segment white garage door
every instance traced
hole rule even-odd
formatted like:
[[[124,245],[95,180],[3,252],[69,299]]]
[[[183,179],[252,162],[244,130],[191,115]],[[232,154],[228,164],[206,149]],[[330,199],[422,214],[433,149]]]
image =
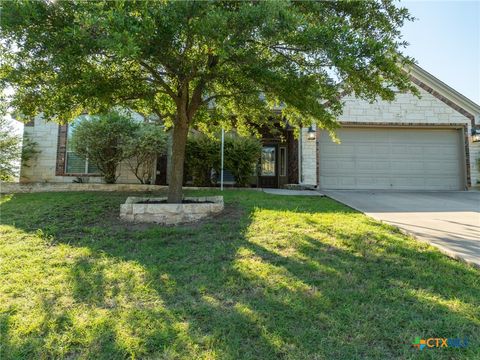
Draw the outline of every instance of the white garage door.
[[[349,128],[336,131],[342,144],[333,143],[327,132],[322,132],[320,140],[320,187],[327,189],[383,189],[416,190],[462,190],[464,186],[461,147],[461,136],[459,130],[449,129],[436,130],[428,129],[394,129]]]

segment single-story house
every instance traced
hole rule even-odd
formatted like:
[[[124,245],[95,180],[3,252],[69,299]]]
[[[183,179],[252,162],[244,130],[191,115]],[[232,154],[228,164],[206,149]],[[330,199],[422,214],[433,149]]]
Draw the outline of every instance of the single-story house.
[[[327,132],[311,127],[302,129],[298,140],[288,128],[281,136],[264,136],[260,174],[255,184],[262,187],[281,187],[287,184],[298,184],[325,189],[381,189],[404,190],[465,190],[480,183],[479,163],[480,153],[480,136],[474,133],[480,131],[480,106],[456,91],[418,66],[413,66],[410,72],[412,82],[419,88],[420,98],[408,93],[398,93],[395,100],[390,102],[380,100],[370,103],[352,96],[344,96],[344,112],[339,118],[340,127],[337,132],[340,143],[333,142]],[[40,152],[35,159],[21,169],[21,182],[71,182],[78,177],[92,182],[101,182],[102,180],[88,161],[77,158],[69,146],[69,126],[45,121],[40,116],[24,127],[24,135],[35,141]],[[165,184],[167,180],[168,156],[157,160],[155,184]],[[118,183],[136,183],[138,179],[124,166],[120,166]]]

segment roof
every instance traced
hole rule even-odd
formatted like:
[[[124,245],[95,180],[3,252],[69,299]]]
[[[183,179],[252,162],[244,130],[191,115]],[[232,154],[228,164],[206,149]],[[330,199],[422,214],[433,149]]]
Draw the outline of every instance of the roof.
[[[467,112],[473,115],[476,124],[480,124],[480,105],[471,100],[457,91],[434,76],[419,66],[417,65],[412,65],[409,70],[410,75],[416,79],[432,88],[433,90],[449,100]]]

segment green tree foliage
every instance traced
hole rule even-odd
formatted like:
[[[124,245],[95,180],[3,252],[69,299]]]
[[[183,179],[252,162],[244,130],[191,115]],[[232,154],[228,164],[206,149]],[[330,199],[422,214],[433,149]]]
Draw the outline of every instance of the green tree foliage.
[[[72,146],[75,152],[80,156],[84,158],[88,158],[91,163],[96,165],[104,179],[105,183],[115,183],[117,178],[117,170],[119,163],[127,158],[127,154],[124,147],[132,135],[137,131],[139,124],[132,119],[129,115],[113,111],[102,114],[85,118],[79,123],[75,127],[72,134]]]
[[[341,94],[355,93],[358,97],[372,100],[377,96],[387,99],[394,99],[394,88],[404,91],[415,91],[404,69],[412,61],[400,53],[404,46],[399,29],[411,18],[406,9],[396,7],[393,0],[337,1],[154,1],[107,0],[99,1],[46,0],[40,1],[13,0],[2,2],[0,86],[12,86],[15,91],[9,104],[28,117],[43,112],[46,117],[58,121],[69,121],[83,112],[96,113],[117,105],[157,115],[173,128],[172,163],[168,198],[171,203],[181,201],[185,149],[189,128],[201,125],[222,122],[227,126],[233,121],[237,127],[253,123],[269,123],[272,109],[279,106],[291,125],[315,123],[330,130],[335,129],[337,116],[341,111]],[[214,105],[214,111],[207,110]]]
[[[241,137],[234,135],[232,135],[225,138],[225,161],[224,165],[233,175],[237,186],[245,186],[249,185],[250,179],[254,173],[255,166],[258,162],[260,158],[262,146],[260,141],[258,139],[251,137]]]
[[[36,157],[40,152],[37,147],[38,145],[35,141],[31,140],[28,136],[24,135],[23,140],[21,154],[21,166],[29,167],[30,165],[30,160],[35,159]]]
[[[16,134],[10,120],[6,116],[0,115],[0,181],[13,181],[15,177],[19,175],[20,165],[27,166],[29,161],[40,152],[36,148],[36,143],[25,137],[23,139],[23,144],[21,135]]]
[[[10,122],[6,117],[0,116],[0,181],[12,181],[18,173],[20,161],[22,144],[22,140],[20,136],[14,133],[14,130]]]
[[[156,124],[150,123],[141,123],[138,128],[125,142],[124,147],[126,163],[130,169],[135,175],[138,180],[143,184],[147,184],[151,183],[153,176],[155,162],[158,156],[166,154],[167,136],[163,128]]]

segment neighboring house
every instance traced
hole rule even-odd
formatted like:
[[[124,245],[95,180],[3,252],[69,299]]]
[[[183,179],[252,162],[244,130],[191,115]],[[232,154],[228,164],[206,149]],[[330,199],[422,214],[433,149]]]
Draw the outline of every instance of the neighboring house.
[[[473,132],[480,124],[480,106],[457,92],[418,66],[414,66],[411,71],[411,79],[419,88],[421,98],[408,93],[398,93],[393,102],[379,101],[370,103],[351,96],[344,96],[344,112],[339,118],[340,127],[337,132],[340,144],[332,142],[327,132],[313,128],[303,128],[299,139],[295,139],[292,129],[282,131],[280,135],[264,134],[260,177],[251,183],[263,187],[281,187],[286,184],[301,184],[326,189],[381,189],[404,190],[464,190],[480,182],[478,159],[480,155],[480,142],[474,142]],[[68,144],[68,126],[45,122],[39,118],[25,126],[24,134],[37,143],[41,152],[29,166],[21,168],[21,182],[70,182],[77,177],[87,178],[96,182],[102,181],[86,161],[79,160],[70,150]],[[163,158],[156,163],[157,173],[156,184],[164,184],[166,180],[167,161]],[[120,166],[118,183],[136,183],[136,179],[125,166]]]

